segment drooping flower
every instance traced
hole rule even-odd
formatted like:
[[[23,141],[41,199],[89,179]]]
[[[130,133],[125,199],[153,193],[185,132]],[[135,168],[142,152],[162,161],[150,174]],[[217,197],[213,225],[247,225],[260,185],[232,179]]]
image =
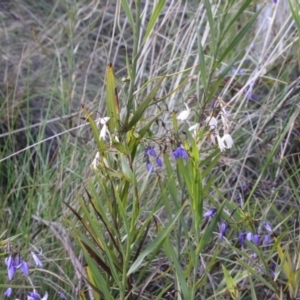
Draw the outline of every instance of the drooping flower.
[[[204,213],[203,216],[205,218],[212,217],[216,214],[217,210],[216,208],[211,208],[211,209]]]
[[[9,298],[10,296],[11,298],[12,292],[12,288],[10,287],[8,288],[7,289],[4,294],[4,296]]]
[[[184,103],[186,107],[186,110],[183,111],[179,113],[179,116],[178,114],[177,118],[179,121],[183,121],[187,119],[189,117],[190,113],[190,109],[186,103]]]
[[[260,243],[260,235],[258,234],[254,234],[252,240],[254,244],[259,245]]]
[[[154,171],[154,169],[150,161],[147,161],[146,163],[146,167],[149,172],[153,173]]]
[[[95,171],[97,168],[97,166],[100,160],[100,153],[101,152],[97,151],[96,155],[93,161],[92,162],[92,167]]]
[[[270,235],[266,234],[264,237],[264,245],[267,245],[265,246],[270,245],[271,241],[271,239]]]
[[[246,235],[246,239],[250,242],[252,242],[253,236],[254,235],[250,232],[249,231]]]
[[[31,250],[31,255],[37,267],[38,267],[42,268],[43,266],[43,264],[37,255],[38,254],[36,254],[32,251]]]
[[[195,124],[191,126],[190,126],[188,130],[192,132],[193,132],[194,139],[197,135],[198,130],[199,132],[200,125],[201,124],[197,123]]]
[[[43,295],[42,299],[39,293],[36,293],[38,292],[34,290],[32,293],[31,291],[27,297],[27,300],[47,300],[48,298],[48,293],[46,292],[44,296]]]
[[[210,128],[210,130],[213,130],[217,128],[218,121],[217,120],[215,117],[208,117],[206,120],[206,122]]]
[[[222,224],[221,222],[220,228],[220,232],[219,236],[220,240],[223,240],[226,234],[227,229],[227,225],[224,221]]]
[[[188,159],[188,155],[185,149],[180,145],[181,146],[179,146],[174,150],[173,151],[173,155],[175,159],[177,159],[181,157],[186,160]]]
[[[262,224],[265,229],[269,232],[272,233],[273,231],[273,230],[267,221],[264,221]]]
[[[245,242],[245,240],[247,236],[247,232],[242,232],[241,234],[240,232],[239,239],[239,243],[241,247],[243,247]]]
[[[159,157],[156,158],[156,163],[158,167],[162,167],[163,164],[161,158]]]
[[[67,300],[67,298],[62,292],[58,292],[59,297],[64,300]]]
[[[231,136],[229,134],[225,134],[222,138],[218,135],[217,136],[218,145],[221,151],[222,152],[227,149],[228,149],[232,148],[233,144],[233,140]]]
[[[29,274],[29,269],[26,261],[23,261],[18,267],[20,268],[24,275],[28,276]]]
[[[10,280],[13,278],[17,268],[14,258],[13,258],[11,254],[8,258],[5,258],[5,263],[7,267],[8,277],[9,281]]]
[[[156,157],[156,153],[155,149],[151,147],[147,147],[145,151],[145,154],[148,155],[153,156],[151,157]]]

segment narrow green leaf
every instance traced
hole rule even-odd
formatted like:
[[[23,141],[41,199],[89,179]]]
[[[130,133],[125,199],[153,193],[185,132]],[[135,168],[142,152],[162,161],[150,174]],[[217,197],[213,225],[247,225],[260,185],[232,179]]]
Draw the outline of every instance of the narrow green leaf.
[[[122,155],[121,158],[121,163],[122,171],[125,177],[129,182],[134,183],[135,183],[135,176],[129,165],[126,157]]]
[[[145,33],[142,44],[144,44],[149,37],[158,19],[163,8],[165,4],[165,0],[159,0],[152,13],[149,21],[147,25]]]
[[[184,203],[184,204],[173,218],[164,228],[158,235],[148,246],[138,257],[133,263],[127,273],[127,277],[128,276],[136,271],[141,265],[146,257],[158,248],[164,241],[168,236],[171,231],[172,230],[175,223],[185,207],[186,207],[188,203]]]
[[[135,24],[132,13],[132,9],[131,9],[129,4],[127,0],[121,0],[121,4],[123,9],[125,13],[129,23],[133,31],[134,34],[135,31]]]
[[[166,76],[164,76],[159,79],[158,83],[157,83],[146,97],[144,101],[139,105],[138,109],[134,112],[133,116],[128,125],[127,128],[129,130],[137,124],[140,120],[145,110],[146,110],[150,103],[154,98],[163,81],[165,77]]]

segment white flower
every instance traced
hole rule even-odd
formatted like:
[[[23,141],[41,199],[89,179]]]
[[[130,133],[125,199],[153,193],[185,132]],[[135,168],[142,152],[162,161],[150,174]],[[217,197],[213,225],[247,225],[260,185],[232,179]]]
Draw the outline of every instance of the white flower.
[[[106,136],[107,134],[110,138],[110,133],[107,125],[105,124],[104,124],[101,129],[99,138],[103,140],[107,139],[106,138]]]
[[[209,117],[206,119],[206,123],[207,121],[209,128],[210,126],[210,130],[213,130],[217,128],[217,123],[218,123],[216,118],[214,117]]]
[[[189,117],[190,113],[190,109],[186,103],[184,103],[187,109],[188,110],[185,110],[181,112],[180,113],[177,117],[178,120],[183,121],[187,119]]]
[[[100,158],[100,154],[98,150],[96,154],[96,155],[92,163],[92,168],[96,170],[97,169],[97,165],[98,165]]]
[[[104,125],[105,124],[109,121],[110,117],[103,117],[105,118],[100,118],[96,120],[97,127],[98,126],[101,124]]]
[[[188,130],[192,132],[193,132],[193,136],[196,137],[198,130],[199,132],[199,127],[200,127],[199,123],[194,124],[196,125],[192,125],[191,128],[190,126]]]
[[[229,134],[225,134],[222,138],[218,135],[217,134],[217,139],[219,147],[221,151],[222,152],[227,149],[228,149],[232,148],[233,144],[233,140],[231,136]]]

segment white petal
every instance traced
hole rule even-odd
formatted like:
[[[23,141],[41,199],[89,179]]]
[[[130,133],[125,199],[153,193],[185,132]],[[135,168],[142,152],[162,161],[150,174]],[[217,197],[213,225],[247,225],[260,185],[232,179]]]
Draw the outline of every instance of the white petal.
[[[185,120],[189,117],[190,111],[190,109],[186,103],[184,103],[187,109],[187,110],[182,111],[177,117],[177,119],[181,121]]]
[[[217,128],[217,123],[218,123],[216,118],[214,117],[210,117],[205,121],[207,121],[209,126],[210,126],[210,130],[213,130]]]
[[[103,117],[105,118],[100,118],[96,120],[96,123],[97,125],[102,124],[103,125],[107,123],[110,118],[111,117]]]
[[[109,132],[108,128],[106,124],[105,123],[102,127],[102,129],[101,129],[99,138],[103,140],[105,140],[107,134],[110,135]]]
[[[218,145],[222,153],[226,148],[226,144],[225,146],[223,140],[218,134],[217,137]]]
[[[189,106],[185,103],[184,103],[187,109],[187,111],[191,111],[190,110]]]
[[[190,126],[188,130],[190,131],[194,131],[198,130],[199,127],[199,123],[194,124],[196,125],[192,125],[191,128]]]
[[[48,298],[48,293],[46,292],[44,296],[42,296],[44,297],[40,299],[42,300],[47,300]]]
[[[222,139],[224,144],[227,149],[228,149],[232,148],[233,144],[233,140],[231,136],[229,134],[225,134]]]
[[[100,158],[100,154],[98,150],[96,154],[96,155],[92,163],[92,167],[93,169],[97,169],[97,165],[98,165]]]
[[[182,111],[177,117],[177,119],[181,121],[185,120],[189,117],[190,111],[186,110],[184,111]]]

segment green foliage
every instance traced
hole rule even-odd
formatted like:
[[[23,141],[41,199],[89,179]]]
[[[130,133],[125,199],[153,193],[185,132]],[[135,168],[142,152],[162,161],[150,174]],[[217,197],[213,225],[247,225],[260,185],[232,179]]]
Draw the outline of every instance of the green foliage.
[[[5,71],[1,74],[0,125],[7,123],[6,117],[10,115],[12,126],[1,127],[0,138],[6,138],[1,145],[0,171],[6,175],[0,188],[3,193],[1,209],[4,220],[2,227],[10,237],[14,232],[23,233],[9,242],[24,254],[31,247],[43,249],[44,269],[31,270],[29,278],[19,275],[10,282],[2,275],[1,288],[12,287],[19,298],[26,297],[28,289],[48,290],[50,299],[58,299],[58,292],[64,292],[68,299],[225,299],[297,299],[299,292],[299,160],[298,150],[299,112],[298,102],[299,80],[295,66],[299,66],[299,5],[297,1],[289,0],[289,16],[286,23],[277,27],[279,5],[272,2],[260,6],[252,1],[179,1],[171,5],[166,1],[117,1],[115,6],[111,2],[54,1],[48,2],[21,1],[7,14],[3,13],[3,29],[0,33],[3,54],[0,61]],[[44,112],[40,124],[31,119],[29,108],[22,117],[22,126],[18,125],[20,115],[14,105],[22,100],[28,109],[34,95],[30,87],[34,85],[46,100],[46,108],[37,107]],[[67,120],[54,136],[59,139],[58,156],[50,163],[45,139],[51,122],[62,122],[61,118]],[[19,156],[11,145],[20,142],[14,135],[19,129],[27,136]],[[267,18],[274,26],[267,29],[258,23],[267,6],[273,14]],[[39,166],[31,172],[30,158],[32,149],[36,150]],[[182,113],[188,116],[184,119],[177,117]],[[9,253],[0,254],[4,261]],[[273,229],[266,229],[265,220]],[[38,127],[37,135],[31,129]]]

